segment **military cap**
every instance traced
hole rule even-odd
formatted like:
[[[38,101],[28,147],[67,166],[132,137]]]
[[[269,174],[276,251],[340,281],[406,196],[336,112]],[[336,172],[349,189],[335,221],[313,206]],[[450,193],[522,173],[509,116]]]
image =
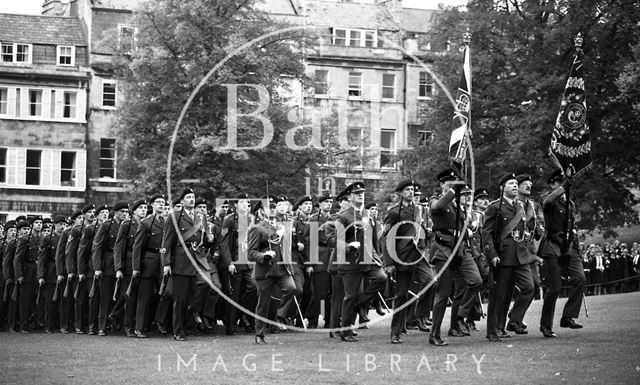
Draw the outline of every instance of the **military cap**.
[[[359,181],[357,182],[355,182],[348,186],[347,188],[350,194],[353,193],[361,192],[365,191],[365,186],[363,182]]]
[[[485,197],[488,198],[489,196],[488,192],[486,188],[479,188],[475,190],[474,195],[474,199],[477,199]]]
[[[280,195],[275,198],[275,202],[276,204],[282,202],[289,202],[287,197],[284,195]]]
[[[38,220],[43,221],[43,220],[42,216],[38,215],[34,216],[29,219],[29,224],[32,225]]]
[[[422,195],[421,188],[422,187],[420,183],[416,182],[414,182],[414,195]]]
[[[500,178],[499,182],[499,186],[501,186],[505,184],[508,181],[514,179],[512,180],[517,180],[515,174],[513,173],[506,173]]]
[[[372,207],[377,207],[377,203],[375,202],[370,202],[365,205],[365,209],[370,209]]]
[[[342,190],[336,197],[336,201],[339,202],[344,201],[342,200],[347,200],[350,193],[349,186]]]
[[[195,192],[191,188],[187,188],[183,190],[179,197],[180,200],[182,200],[185,196],[189,194],[194,194],[195,196]]]
[[[180,204],[180,202],[181,198],[179,197],[177,197],[172,200],[172,206],[178,206],[176,205]]]
[[[414,186],[414,181],[410,179],[406,179],[399,182],[396,187],[395,192],[402,192],[406,187],[410,186]]]
[[[237,195],[236,193],[235,199],[239,199],[237,200],[244,199],[249,199],[248,194],[244,193],[238,193]]]
[[[154,203],[157,199],[162,199],[166,201],[166,198],[164,194],[156,194],[151,196],[148,202],[150,204]]]
[[[107,204],[103,204],[101,205],[96,207],[95,213],[97,214],[104,210],[110,210],[110,208]]]
[[[526,174],[520,174],[516,176],[516,180],[518,181],[518,184],[520,184],[526,181],[532,181],[532,179],[530,175]]]
[[[552,184],[557,182],[561,182],[563,178],[563,173],[561,169],[556,169],[550,176],[547,181],[548,184]]]
[[[70,219],[71,221],[75,220],[78,216],[82,215],[82,214],[81,210],[76,210],[71,214]]]
[[[333,199],[333,196],[330,194],[324,194],[318,197],[317,198],[317,202],[320,203],[321,203],[327,200],[332,199]]]
[[[146,205],[147,203],[144,199],[140,199],[133,202],[130,206],[130,210],[131,212],[135,211],[138,207],[142,205]]]
[[[52,218],[48,217],[43,219],[43,224],[44,226],[49,225],[51,225],[53,223]]]
[[[461,192],[462,195],[470,195],[473,191],[470,187],[469,185],[465,185],[462,189]]]
[[[6,228],[4,229],[16,228],[17,225],[15,220],[10,220],[6,222],[4,226]]]
[[[84,214],[93,209],[95,209],[95,205],[92,203],[88,203],[90,204],[87,204],[81,208],[81,212]]]
[[[114,204],[113,209],[115,212],[119,211],[123,209],[128,209],[129,205],[127,201],[118,201]]]
[[[195,201],[195,206],[201,205],[203,204],[208,206],[208,203],[206,199],[204,198],[197,198]]]
[[[66,218],[62,215],[57,215],[53,217],[53,224],[62,223],[66,222]]]
[[[28,220],[24,219],[21,219],[17,224],[17,228],[20,229],[24,228],[25,227],[30,227],[30,224]]]
[[[312,202],[313,204],[313,198],[309,195],[305,196],[304,196],[297,201],[296,204],[298,206],[299,206],[306,202]]]
[[[28,218],[24,215],[21,215],[19,216],[15,219],[16,223],[21,222],[19,221],[24,220]]]
[[[222,203],[222,205],[228,205],[229,203],[229,202],[226,198]]]
[[[439,182],[444,183],[448,181],[453,181],[457,179],[457,175],[455,171],[450,168],[448,168],[438,173],[436,178]]]
[[[420,198],[419,203],[422,204],[426,204],[424,205],[428,204],[428,198],[425,196],[424,196]]]

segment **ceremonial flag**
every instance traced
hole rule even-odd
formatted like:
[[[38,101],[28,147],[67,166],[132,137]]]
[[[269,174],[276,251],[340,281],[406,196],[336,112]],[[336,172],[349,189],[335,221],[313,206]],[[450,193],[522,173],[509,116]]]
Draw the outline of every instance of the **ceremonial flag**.
[[[465,45],[463,55],[463,70],[458,89],[452,127],[452,132],[449,147],[449,154],[452,161],[458,168],[458,172],[462,170],[466,156],[467,145],[465,138],[468,130],[470,130],[469,124],[470,120],[471,100],[471,74],[470,51],[469,45],[470,41],[470,34],[467,32],[464,37]]]
[[[564,91],[559,112],[555,124],[549,149],[550,155],[559,168],[561,168],[565,176],[570,178],[589,168],[592,164],[591,153],[590,130],[587,120],[587,110],[583,71],[583,61],[582,40],[581,33],[575,38],[576,53]]]

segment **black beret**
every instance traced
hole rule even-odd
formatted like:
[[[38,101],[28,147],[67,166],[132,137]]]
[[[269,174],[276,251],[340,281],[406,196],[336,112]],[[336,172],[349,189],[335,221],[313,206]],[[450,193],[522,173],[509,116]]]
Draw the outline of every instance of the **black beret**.
[[[244,193],[238,193],[235,197],[235,199],[249,199],[248,194]]]
[[[45,225],[52,224],[53,223],[52,218],[48,217],[43,219],[43,225]]]
[[[444,183],[447,181],[452,181],[457,179],[457,175],[455,171],[453,169],[449,168],[438,173],[436,178],[439,182]]]
[[[425,197],[420,198],[419,203],[422,204],[428,204],[428,200],[426,196],[423,196]]]
[[[359,181],[357,182],[355,182],[348,186],[347,188],[349,191],[349,193],[354,193],[361,192],[365,191],[365,186],[363,182]]]
[[[347,187],[336,196],[336,201],[339,202],[344,201],[342,200],[347,200],[350,193],[349,188],[350,187]]]
[[[203,204],[208,206],[208,203],[206,199],[204,198],[199,198],[195,200],[195,206],[201,205]]]
[[[95,211],[96,213],[97,214],[104,210],[110,210],[110,207],[108,205],[104,204],[99,206],[97,206]]]
[[[63,215],[57,215],[53,217],[53,223],[55,224],[59,223],[63,223],[67,221]]]
[[[128,209],[128,205],[129,206],[127,201],[118,201],[114,204],[113,209],[113,210],[117,212],[123,209]]]
[[[228,205],[229,203],[229,202],[226,198],[222,203],[222,205]]]
[[[500,178],[499,182],[499,186],[503,185],[508,181],[514,179],[512,180],[516,180],[516,177],[514,173],[506,173]]]
[[[157,199],[163,199],[166,203],[166,198],[164,194],[156,194],[151,196],[148,202],[150,204],[154,203]]]
[[[330,194],[324,194],[318,197],[317,198],[317,202],[319,203],[323,202],[327,200],[333,199],[333,196]]]
[[[146,205],[148,203],[143,199],[139,199],[141,200],[134,201],[130,206],[130,210],[131,212],[135,211],[138,207],[142,205]]]
[[[21,216],[16,217],[16,220],[15,218],[16,223],[21,222],[19,221],[24,220],[28,218],[24,215],[19,215]]]
[[[14,220],[10,220],[6,222],[4,226],[5,226],[5,229],[16,228],[16,221]]]
[[[550,176],[547,181],[548,184],[553,184],[553,183],[562,181],[563,177],[563,173],[561,169],[556,169]]]
[[[76,210],[71,214],[70,219],[71,221],[75,220],[78,216],[82,215],[82,212],[80,210]]]
[[[20,229],[24,228],[25,227],[30,227],[30,222],[25,219],[21,219],[17,224],[17,228]]]
[[[396,187],[395,192],[402,192],[405,188],[410,186],[414,186],[414,181],[410,179],[406,179],[399,182]]]
[[[41,220],[39,221],[43,221],[43,220],[42,216],[38,215],[36,216],[34,216],[29,219],[29,224],[31,225],[36,221]]]
[[[375,206],[376,207],[377,207],[377,203],[375,202],[370,202],[365,205],[365,209],[370,209],[370,208]]]
[[[172,206],[176,206],[182,203],[180,203],[181,198],[179,197],[177,197],[172,200]]]
[[[520,184],[526,181],[532,181],[532,179],[530,175],[526,174],[521,174],[516,176],[516,180],[518,181],[518,184]]]
[[[286,196],[282,195],[275,197],[275,202],[276,204],[281,202],[285,202],[289,203],[288,198]]]
[[[81,211],[83,214],[88,212],[89,211],[93,209],[95,209],[95,205],[93,203],[89,203],[82,207]]]
[[[195,196],[195,192],[191,188],[187,188],[183,190],[179,197],[180,200],[182,200],[185,196],[189,194],[194,194]]]
[[[489,196],[487,189],[483,188],[479,188],[475,190],[474,195],[474,199],[478,199],[484,197],[488,198]]]
[[[306,202],[312,202],[313,204],[313,199],[311,196],[307,195],[308,196],[304,196],[297,201],[296,205],[299,206]]]

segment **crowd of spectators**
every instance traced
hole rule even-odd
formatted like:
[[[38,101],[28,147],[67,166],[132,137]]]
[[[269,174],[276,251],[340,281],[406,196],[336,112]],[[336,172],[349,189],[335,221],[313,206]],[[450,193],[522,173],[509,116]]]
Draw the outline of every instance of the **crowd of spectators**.
[[[605,242],[603,245],[599,243],[585,245],[583,249],[583,265],[587,282],[586,295],[597,295],[629,292],[640,290],[640,245],[636,241],[630,247],[625,243],[616,240],[611,243]]]

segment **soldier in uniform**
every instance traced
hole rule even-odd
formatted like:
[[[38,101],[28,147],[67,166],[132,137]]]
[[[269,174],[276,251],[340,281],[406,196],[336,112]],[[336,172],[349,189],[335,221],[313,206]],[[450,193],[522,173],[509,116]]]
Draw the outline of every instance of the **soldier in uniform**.
[[[116,277],[123,277],[122,285],[120,287],[120,292],[115,294],[117,302],[124,303],[124,326],[126,337],[136,337],[135,330],[135,320],[138,288],[140,272],[139,270],[134,271],[132,267],[132,259],[135,234],[140,223],[146,216],[147,212],[147,202],[143,199],[135,201],[129,205],[130,218],[123,221],[119,227],[114,248],[114,267],[116,271]]]
[[[114,314],[120,311],[113,304],[114,289],[118,280],[122,281],[122,272],[117,273],[115,268],[114,251],[116,240],[121,223],[127,219],[129,211],[127,201],[119,201],[114,204],[113,209],[114,213],[113,217],[105,222],[98,228],[94,238],[91,252],[94,271],[94,278],[100,282],[100,302],[98,318],[98,336],[106,336],[107,319],[111,320],[111,326],[117,330],[119,326]]]
[[[155,194],[148,200],[152,208],[152,214],[143,219],[138,226],[135,233],[132,254],[132,269],[134,273],[139,272],[139,283],[136,307],[135,324],[135,335],[139,338],[147,338],[145,331],[148,320],[150,320],[151,302],[154,296],[154,290],[161,276],[161,272],[160,251],[162,244],[163,233],[165,224],[164,212],[166,200],[164,194]]]
[[[517,200],[518,184],[515,174],[507,173],[498,181],[502,191],[500,199],[491,202],[487,209],[485,224],[483,228],[483,242],[486,255],[494,268],[496,282],[490,293],[487,323],[487,340],[497,342],[509,334],[498,334],[498,328],[500,321],[503,317],[504,296],[511,295],[508,291],[509,282],[512,278],[520,291],[520,295],[516,299],[511,312],[511,324],[516,333],[521,334],[525,331],[521,325],[525,311],[533,294],[533,280],[529,263],[529,254],[527,248],[527,239],[531,236],[526,223],[527,217],[521,203]]]
[[[396,310],[407,302],[409,289],[414,280],[416,272],[416,265],[422,256],[421,252],[418,248],[417,243],[418,230],[416,226],[420,212],[414,203],[414,184],[412,180],[404,180],[397,185],[395,192],[400,194],[400,201],[390,208],[384,221],[382,245],[384,268],[387,275],[395,280],[395,289],[393,305],[394,310],[391,325],[391,344],[401,344],[400,334],[405,325],[406,319],[410,309]]]
[[[36,306],[35,302],[38,282],[37,277],[37,261],[39,254],[39,247],[41,240],[40,233],[42,229],[43,220],[41,216],[36,216],[31,218],[30,223],[30,230],[27,235],[20,237],[17,242],[14,260],[14,265],[15,275],[18,285],[20,324],[22,333],[30,333],[30,323],[35,315]]]
[[[368,214],[364,209],[364,199],[365,187],[363,182],[354,182],[347,189],[350,199],[350,204],[349,208],[339,213],[336,218],[336,263],[338,267],[338,278],[342,279],[344,288],[344,298],[342,304],[340,327],[347,328],[355,324],[356,309],[360,309],[385,286],[387,277],[381,267],[376,264],[375,250],[373,245],[379,241],[374,235],[368,218]],[[347,342],[357,342],[357,338],[353,334],[353,330],[344,328],[341,332],[341,340]],[[371,281],[362,293],[360,289],[364,279]]]
[[[175,219],[168,220],[165,224],[161,253],[161,259],[163,267],[163,274],[170,276],[169,282],[173,299],[173,332],[175,341],[186,341],[185,330],[185,320],[190,296],[195,290],[195,277],[198,272],[195,265],[191,261],[187,252],[189,252],[195,261],[201,268],[206,264],[205,247],[205,235],[206,219],[202,214],[195,212],[195,194],[192,189],[184,189],[180,196],[180,201],[183,208],[172,213]],[[186,250],[179,239],[180,236],[190,250]]]
[[[56,324],[57,315],[56,302],[53,301],[53,297],[57,283],[57,274],[55,258],[56,248],[60,237],[64,229],[65,221],[65,216],[58,215],[53,218],[54,228],[52,233],[42,238],[40,246],[40,255],[38,259],[37,266],[38,278],[39,284],[42,288],[41,300],[45,305],[44,328],[47,334],[53,333],[53,329]]]
[[[291,304],[288,304],[289,311],[289,315],[295,314],[296,326],[303,327],[304,320],[299,317],[297,307],[299,306],[304,315],[308,306],[309,299],[308,296],[312,294],[310,289],[305,291],[305,288],[312,279],[313,267],[307,264],[308,260],[309,230],[308,220],[313,207],[313,198],[310,196],[304,196],[298,200],[294,206],[293,228],[292,249],[292,266],[294,274],[294,280],[296,288]],[[297,306],[293,304],[293,301],[297,301]],[[286,306],[283,302],[281,305]]]
[[[339,206],[338,212],[332,215],[326,223],[326,231],[328,242],[328,246],[331,251],[328,267],[328,271],[331,276],[331,291],[330,322],[330,328],[333,329],[340,327],[340,322],[342,310],[342,304],[344,297],[344,288],[343,281],[338,274],[337,254],[336,245],[336,234],[335,221],[340,213],[348,209],[350,198],[349,186],[337,195],[336,200]],[[330,332],[330,338],[334,337],[333,332]]]
[[[2,269],[0,283],[0,292],[1,296],[0,307],[0,329],[3,329],[7,323],[7,318],[12,288],[12,270],[4,266],[4,256],[6,255],[5,251],[10,241],[16,239],[17,233],[16,221],[10,220],[5,223],[4,228],[4,236],[0,241],[0,263],[2,263]]]
[[[67,269],[65,250],[73,226],[78,226],[82,224],[84,220],[84,216],[80,210],[75,210],[70,217],[71,225],[64,229],[59,239],[56,249],[55,259],[56,263],[56,270],[59,290],[58,295],[60,322],[60,330],[63,335],[69,333],[70,322],[74,317],[73,297],[69,295],[69,288],[70,284]],[[65,291],[67,295],[65,296]]]
[[[490,273],[489,263],[484,253],[484,248],[482,242],[482,230],[485,219],[485,212],[489,202],[488,190],[485,188],[477,188],[474,193],[474,207],[472,214],[471,222],[468,228],[471,233],[470,244],[473,256],[483,281],[483,285],[479,292],[480,295],[476,299],[467,320],[467,328],[471,331],[479,331],[480,329],[476,324],[484,315],[482,307],[482,300],[493,280]]]
[[[29,231],[29,225],[26,220],[22,219],[14,221],[15,230],[14,232],[10,226],[7,236],[4,247],[2,263],[3,275],[5,278],[5,285],[8,328],[10,332],[15,332],[17,326],[16,322],[18,314],[18,308],[17,297],[13,295],[17,284],[15,279],[14,262],[16,247],[18,239]]]
[[[547,289],[545,293],[540,323],[540,330],[546,338],[555,338],[556,334],[552,330],[555,305],[561,289],[561,276],[564,268],[570,278],[571,288],[565,305],[560,323],[561,327],[575,329],[582,328],[582,325],[575,322],[574,318],[578,318],[586,280],[581,263],[577,237],[574,228],[574,215],[575,205],[573,201],[567,201],[565,190],[570,180],[565,180],[563,185],[563,175],[561,170],[557,170],[548,178],[548,183],[553,190],[542,199],[546,234],[540,243],[539,254],[544,261],[544,268],[547,273]]]
[[[455,279],[456,285],[456,292],[453,299],[460,303],[457,313],[452,306],[450,332],[455,331],[457,335],[470,335],[463,320],[470,312],[482,282],[478,269],[471,255],[466,242],[463,242],[447,267],[447,261],[460,237],[467,237],[461,231],[465,215],[463,207],[457,207],[461,203],[455,201],[456,194],[455,189],[461,189],[462,185],[458,180],[456,173],[451,169],[447,169],[436,175],[443,192],[439,195],[434,194],[429,201],[433,224],[433,229],[435,241],[432,245],[431,262],[434,266],[436,274],[442,272],[436,287],[433,309],[433,322],[429,338],[429,343],[438,346],[444,346],[448,344],[440,338],[440,331],[448,299],[451,293],[452,283]]]
[[[241,193],[236,196],[236,211],[228,215],[224,219],[221,233],[223,237],[221,248],[221,253],[223,260],[223,265],[227,270],[230,283],[231,299],[247,309],[255,309],[257,301],[257,295],[255,282],[252,278],[252,265],[248,263],[247,236],[249,228],[253,225],[254,217],[250,213],[250,207],[248,197],[245,193]],[[239,314],[234,304],[229,303],[226,312],[227,318],[225,323],[227,335],[237,335]],[[247,320],[249,325],[245,324],[245,328],[250,331],[252,320]]]

